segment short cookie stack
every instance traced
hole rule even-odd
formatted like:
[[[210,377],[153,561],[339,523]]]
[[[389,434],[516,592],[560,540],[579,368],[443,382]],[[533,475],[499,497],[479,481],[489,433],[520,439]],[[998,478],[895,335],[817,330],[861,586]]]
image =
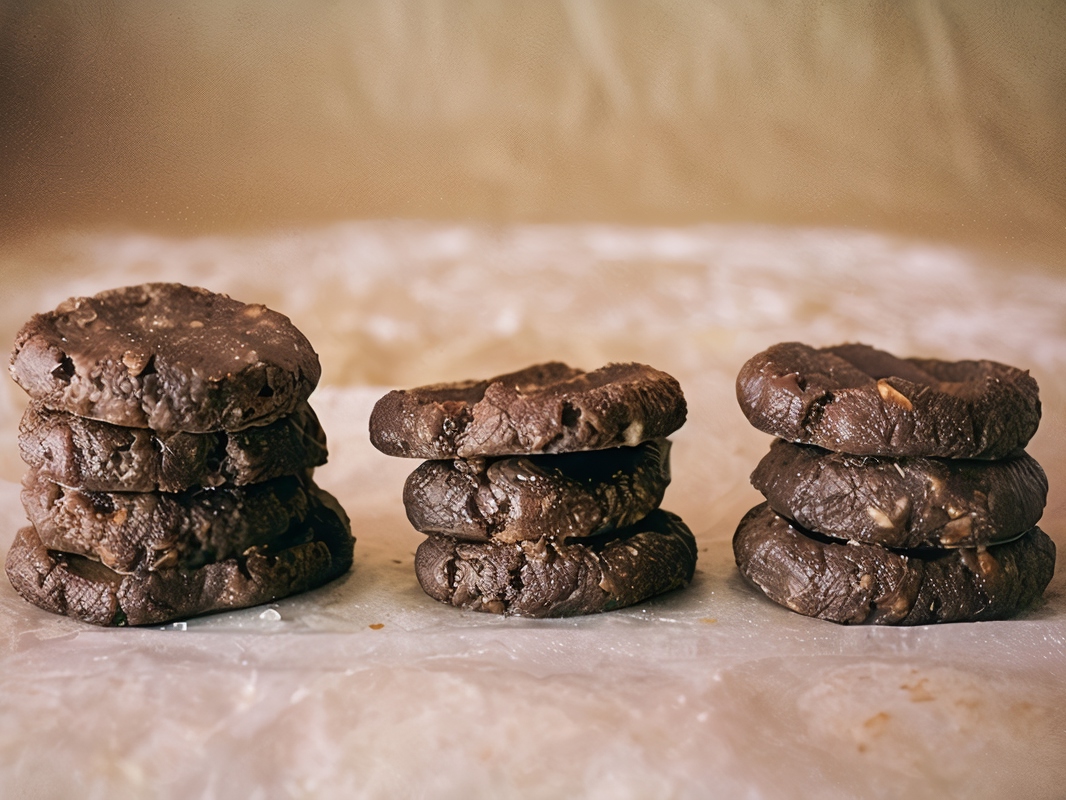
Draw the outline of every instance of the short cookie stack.
[[[157,624],[204,613],[259,604],[319,586],[350,569],[354,543],[347,518],[334,499],[314,485],[311,471],[327,459],[325,436],[307,400],[320,375],[319,359],[304,336],[280,313],[179,284],[146,284],[68,300],[51,312],[34,316],[17,335],[10,368],[13,378],[33,399],[20,425],[20,451],[29,468],[21,497],[32,526],[20,529],[5,563],[10,582],[25,599],[47,610],[99,625]]]
[[[752,483],[768,500],[743,518],[732,541],[739,571],[774,601],[800,613],[840,623],[916,624],[1004,618],[1038,600],[1053,575],[1056,546],[1036,525],[1045,504],[1048,483],[1041,467],[1022,450],[1038,427],[1040,412],[1037,383],[1026,372],[991,361],[946,362],[928,359],[901,359],[859,343],[819,349],[797,343],[782,343],[754,356],[740,369],[736,394],[746,416],[756,428],[779,437],[752,475]]]
[[[428,459],[408,478],[403,495],[407,514],[414,527],[428,536],[416,552],[416,575],[426,593],[442,602],[473,610],[536,617],[564,616],[599,612],[637,603],[656,594],[687,585],[695,572],[696,548],[692,534],[677,516],[657,509],[669,480],[669,435],[684,423],[687,408],[679,384],[671,376],[640,364],[613,364],[589,373],[558,363],[546,363],[483,381],[436,385],[389,393],[376,404],[369,423],[372,444],[388,455]]]

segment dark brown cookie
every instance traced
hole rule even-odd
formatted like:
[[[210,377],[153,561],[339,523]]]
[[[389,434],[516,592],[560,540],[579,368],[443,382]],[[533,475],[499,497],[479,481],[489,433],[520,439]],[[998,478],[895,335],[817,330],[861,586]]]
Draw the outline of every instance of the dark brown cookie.
[[[752,485],[762,493],[775,511],[799,523],[802,527],[834,537],[898,548],[935,547],[974,547],[1012,539],[1033,527],[1039,520],[1047,498],[1047,479],[1039,464],[1023,451],[1002,460],[956,460],[915,457],[893,458],[846,455],[777,439],[751,476]]]
[[[377,402],[370,419],[370,438],[377,448],[388,455],[434,459],[569,452],[635,445],[643,441],[666,436],[685,423],[686,405],[679,383],[669,375],[641,364],[611,364],[588,374],[559,363],[546,363],[484,381],[434,385],[391,392]]]
[[[430,535],[418,548],[415,561],[416,574],[425,593],[438,600],[465,609],[530,617],[558,617],[595,613],[632,605],[660,593],[688,585],[693,575],[697,556],[696,543],[691,533],[678,516],[657,509],[635,526],[581,543],[564,543],[550,537],[515,543],[464,543],[449,537]]]
[[[87,298],[70,298],[52,312],[35,315],[17,334],[10,370],[17,383],[35,399],[52,408],[122,426],[193,432],[233,430],[266,423],[293,412],[311,393],[320,375],[319,359],[304,336],[282,315],[261,305],[246,305],[219,294],[178,284],[155,283],[116,289]]]
[[[1037,527],[1013,541],[984,548],[896,551],[875,545],[841,542],[800,530],[763,503],[745,515],[732,539],[736,562],[742,575],[777,603],[799,613],[843,624],[867,623],[905,625],[998,619],[1010,616],[1038,600],[1054,572],[1055,544]]]
[[[657,508],[670,481],[668,440],[658,439],[633,447],[554,455],[425,461],[407,480],[403,496],[408,518],[416,529],[425,533],[442,534],[468,541],[520,541],[552,536],[559,538],[584,537],[633,524]]]
[[[289,541],[282,541],[277,548],[252,548],[245,554],[193,569],[173,568],[122,575],[94,560],[47,549],[32,526],[20,529],[6,559],[6,572],[13,586],[24,599],[44,609],[98,625],[144,625],[159,624],[203,614],[258,605],[321,586],[346,572],[351,567],[354,542],[346,515],[327,494],[325,503],[292,529]]]
[[[995,459],[1023,448],[1036,430],[1041,416],[1037,382],[1025,371],[991,361],[948,362],[926,359],[900,359],[865,345],[851,344],[817,350],[801,343],[780,343],[753,357],[741,369],[736,383],[738,401],[752,426],[790,441],[858,455],[921,456]]]
[[[291,414],[266,425],[230,432],[221,431],[205,433],[167,432],[118,426],[51,410],[35,402],[27,409],[21,422],[19,444],[23,460],[41,475],[62,485],[91,491],[180,492],[196,486],[243,485],[265,481],[278,476],[296,474],[325,463],[327,456],[326,439],[315,413],[305,401]]]
[[[191,568],[237,556],[254,546],[273,548],[322,503],[319,490],[309,480],[288,476],[244,487],[199,488],[176,494],[153,492],[86,492],[64,488],[31,471],[24,479],[22,500],[28,517],[46,548],[87,556],[120,573],[154,571],[174,567]]]

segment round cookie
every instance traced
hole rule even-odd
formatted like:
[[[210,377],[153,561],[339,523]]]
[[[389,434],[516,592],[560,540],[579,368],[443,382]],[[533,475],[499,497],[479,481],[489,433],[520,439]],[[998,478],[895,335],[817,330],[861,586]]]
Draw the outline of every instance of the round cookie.
[[[220,431],[205,433],[169,432],[117,426],[48,409],[38,403],[30,404],[21,421],[19,443],[22,459],[42,476],[65,486],[92,491],[123,492],[180,492],[197,486],[248,485],[284,475],[298,474],[327,462],[326,437],[313,410],[305,401],[293,413],[266,425],[230,432]]]
[[[998,619],[1013,615],[1038,600],[1054,572],[1055,544],[1037,527],[1013,541],[985,548],[897,552],[875,545],[836,542],[798,529],[764,503],[751,510],[742,520],[732,540],[736,562],[742,575],[775,602],[801,614],[844,624],[867,623],[905,625]]]
[[[153,283],[106,291],[94,296],[68,299],[52,312],[35,315],[17,334],[10,369],[15,381],[35,399],[52,408],[118,425],[168,431],[236,430],[266,423],[292,412],[309,396],[320,376],[319,359],[304,336],[284,316],[261,305],[247,305],[220,294],[172,283]]]
[[[122,575],[86,557],[49,550],[44,546],[33,527],[20,529],[8,554],[5,567],[10,582],[24,599],[46,610],[98,625],[144,625],[159,624],[212,612],[257,605],[316,588],[343,574],[351,567],[354,542],[346,516],[331,498],[325,496],[328,502],[295,527],[289,542],[282,542],[277,549],[253,547],[245,554],[192,569],[173,568]]]
[[[1049,487],[1041,466],[1024,451],[996,461],[938,459],[918,457],[890,458],[841,454],[806,445],[793,444],[777,439],[751,475],[751,484],[767,498],[771,508],[807,529],[838,538],[897,548],[938,547],[945,548],[981,546],[1011,539],[1033,527],[1041,517]]]
[[[697,556],[696,540],[678,516],[658,509],[638,524],[587,543],[562,542],[551,537],[515,543],[464,543],[448,537],[431,535],[418,547],[415,560],[416,575],[425,593],[442,602],[472,610],[531,617],[559,617],[601,612],[635,604],[657,594],[688,585],[693,575]]]
[[[22,497],[24,508],[45,548],[87,556],[120,573],[161,570],[172,567],[194,568],[238,555],[255,546],[273,548],[322,503],[320,490],[312,483],[291,475],[244,487],[199,488],[176,494],[153,492],[86,492],[62,487],[31,471],[24,479]]]
[[[908,456],[997,459],[1023,448],[1036,430],[1041,416],[1037,382],[1025,371],[991,361],[948,362],[928,359],[900,359],[865,345],[854,344],[818,349],[799,343],[781,343],[753,357],[741,368],[736,385],[738,400],[750,423],[760,430],[793,441],[857,455]]]
[[[403,497],[409,521],[420,532],[447,535],[461,540],[514,542],[552,536],[559,538],[584,537],[635,523],[657,508],[670,481],[668,440],[658,439],[633,447],[553,455],[425,461],[406,480]]]
[[[434,385],[390,392],[377,402],[370,418],[370,439],[377,448],[388,455],[432,459],[570,452],[624,446],[666,436],[685,423],[686,405],[679,383],[667,374],[641,364],[612,364],[588,373],[552,361],[484,381]]]

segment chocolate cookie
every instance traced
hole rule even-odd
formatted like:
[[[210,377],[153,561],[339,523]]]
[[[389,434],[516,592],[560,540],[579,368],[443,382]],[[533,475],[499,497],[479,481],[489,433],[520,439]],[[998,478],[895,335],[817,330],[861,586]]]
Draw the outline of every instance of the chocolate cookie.
[[[70,298],[52,312],[35,315],[17,334],[10,370],[17,383],[35,399],[52,408],[118,425],[168,431],[200,432],[239,429],[268,422],[293,412],[309,395],[320,377],[319,359],[304,336],[284,316],[261,305],[246,305],[219,294],[178,284],[154,283],[107,291],[88,298]]]
[[[426,594],[442,602],[472,610],[532,617],[558,617],[600,612],[635,604],[654,595],[687,585],[693,576],[697,554],[696,543],[690,531],[677,516],[658,509],[635,526],[581,543],[563,542],[549,537],[512,543],[464,543],[449,537],[430,535],[416,551],[415,567],[418,579]]]
[[[408,477],[403,496],[408,518],[416,530],[472,541],[496,541],[511,542],[553,536],[561,538],[584,537],[633,524],[658,507],[669,481],[669,440],[657,439],[635,447],[554,455],[426,461]]]
[[[23,460],[42,475],[62,485],[91,491],[178,492],[197,486],[242,485],[260,482],[283,475],[296,474],[327,462],[326,437],[314,412],[305,401],[291,414],[266,425],[230,432],[221,431],[206,433],[167,432],[117,426],[48,409],[37,403],[31,404],[21,419],[19,445]]]
[[[1046,503],[1047,479],[1039,464],[1024,452],[997,461],[961,460],[909,457],[897,459],[841,454],[806,445],[791,444],[778,439],[753,472],[750,482],[765,496],[773,509],[804,527],[833,537],[899,548],[934,547],[974,547],[1011,539],[1035,526]]]
[[[588,373],[557,363],[546,363],[484,381],[434,385],[390,392],[375,404],[370,421],[370,436],[374,445],[387,455],[433,459],[567,452],[636,445],[643,441],[666,436],[685,423],[686,405],[679,383],[669,375],[641,364],[612,364]]]
[[[1037,527],[1013,541],[984,548],[971,549],[894,551],[875,545],[837,542],[799,529],[762,503],[744,516],[733,538],[734,555],[741,574],[775,602],[799,613],[844,624],[864,623],[914,625],[942,622],[987,620],[1008,617],[1038,600],[1054,572],[1055,544]]]
[[[120,574],[92,559],[46,549],[32,526],[20,529],[6,559],[6,572],[13,586],[26,600],[46,610],[98,625],[143,625],[158,624],[216,611],[235,609],[264,603],[321,586],[347,571],[351,567],[354,541],[344,512],[327,496],[329,503],[314,510],[304,522],[295,526],[288,541],[282,541],[277,548],[256,547],[241,555],[192,569],[175,568]]]
[[[754,427],[790,441],[816,445],[831,450],[859,455],[914,456],[996,459],[1023,448],[1036,430],[1041,416],[1037,382],[1025,371],[991,361],[946,362],[928,359],[900,359],[865,345],[851,344],[817,350],[801,343],[781,343],[753,357],[742,368],[737,379],[737,397],[746,416]]]
[[[28,517],[46,548],[87,556],[120,573],[155,571],[172,567],[193,568],[239,555],[254,546],[273,547],[322,503],[319,490],[309,481],[290,476],[244,487],[197,488],[178,494],[151,492],[86,492],[64,488],[31,471],[24,479],[22,500]]]

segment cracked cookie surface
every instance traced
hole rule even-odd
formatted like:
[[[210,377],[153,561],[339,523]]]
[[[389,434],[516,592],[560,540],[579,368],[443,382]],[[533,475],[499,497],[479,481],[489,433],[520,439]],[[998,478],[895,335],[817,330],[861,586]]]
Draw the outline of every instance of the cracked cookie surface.
[[[588,373],[557,362],[549,362],[482,381],[440,384],[389,392],[373,408],[369,427],[372,444],[387,455],[433,459],[569,452],[635,445],[644,441],[669,435],[684,423],[687,409],[679,383],[667,374],[641,364],[612,364]]]
[[[283,539],[291,539],[291,531],[324,503],[322,493],[311,480],[290,475],[245,487],[230,486],[197,488],[182,493],[83,491],[65,488],[30,471],[23,481],[22,500],[28,517],[44,545],[49,549],[87,556],[120,573],[156,571],[170,567],[193,568],[240,555],[253,546],[276,547]]]
[[[160,624],[203,614],[258,605],[321,586],[346,572],[351,567],[354,543],[348,519],[334,500],[324,493],[324,503],[290,531],[277,547],[253,547],[243,554],[194,568],[174,567],[152,571],[145,568],[129,574],[118,573],[98,561],[81,556],[48,549],[31,526],[20,529],[6,559],[5,570],[12,585],[23,598],[45,610],[94,624],[107,626]]]
[[[635,523],[659,506],[670,479],[668,439],[657,439],[633,447],[540,456],[527,456],[425,461],[406,480],[403,498],[409,521],[420,532],[446,535],[468,541],[498,541],[511,542],[553,536],[560,538],[584,537]]]
[[[20,425],[19,447],[23,461],[42,476],[68,487],[94,491],[129,492],[180,492],[196,486],[249,485],[284,475],[298,474],[327,462],[327,440],[315,413],[305,401],[291,414],[269,424],[230,432],[222,431],[199,433],[154,431],[146,428],[123,427],[48,409],[36,402],[27,408]]]
[[[698,554],[694,536],[678,516],[659,509],[631,527],[592,540],[563,542],[550,537],[513,543],[492,542],[470,543],[431,534],[417,549],[415,563],[416,575],[424,591],[435,599],[464,609],[531,617],[557,617],[596,613],[632,605],[661,593],[686,586],[692,579]]]
[[[285,316],[261,305],[241,303],[223,295],[174,283],[152,283],[106,291],[91,297],[70,298],[51,312],[36,315],[18,332],[9,368],[14,379],[31,397],[54,409],[123,426],[168,431],[236,430],[266,423],[290,413],[309,396],[320,376],[319,359],[303,334]]]
[[[1011,539],[1033,527],[1041,517],[1048,490],[1047,478],[1039,464],[1024,451],[1000,460],[968,460],[915,457],[890,458],[841,454],[808,445],[793,444],[777,439],[751,475],[751,481],[775,511],[799,523],[802,527],[833,537],[899,548],[932,547],[973,547]]]
[[[1036,431],[1040,418],[1039,391],[1035,380],[1025,371],[993,361],[944,361],[914,358],[902,359],[859,343],[818,349],[796,342],[776,344],[746,362],[737,376],[736,391],[741,408],[753,426],[788,441],[816,445],[825,449],[858,455],[907,456],[996,459],[1022,449]]]
[[[932,623],[999,619],[1011,616],[1036,602],[1053,576],[1056,545],[1038,527],[1009,542],[983,548],[897,551],[874,545],[834,541],[800,529],[762,503],[743,517],[732,540],[737,567],[745,578],[775,602],[798,613],[844,624],[918,625]]]

